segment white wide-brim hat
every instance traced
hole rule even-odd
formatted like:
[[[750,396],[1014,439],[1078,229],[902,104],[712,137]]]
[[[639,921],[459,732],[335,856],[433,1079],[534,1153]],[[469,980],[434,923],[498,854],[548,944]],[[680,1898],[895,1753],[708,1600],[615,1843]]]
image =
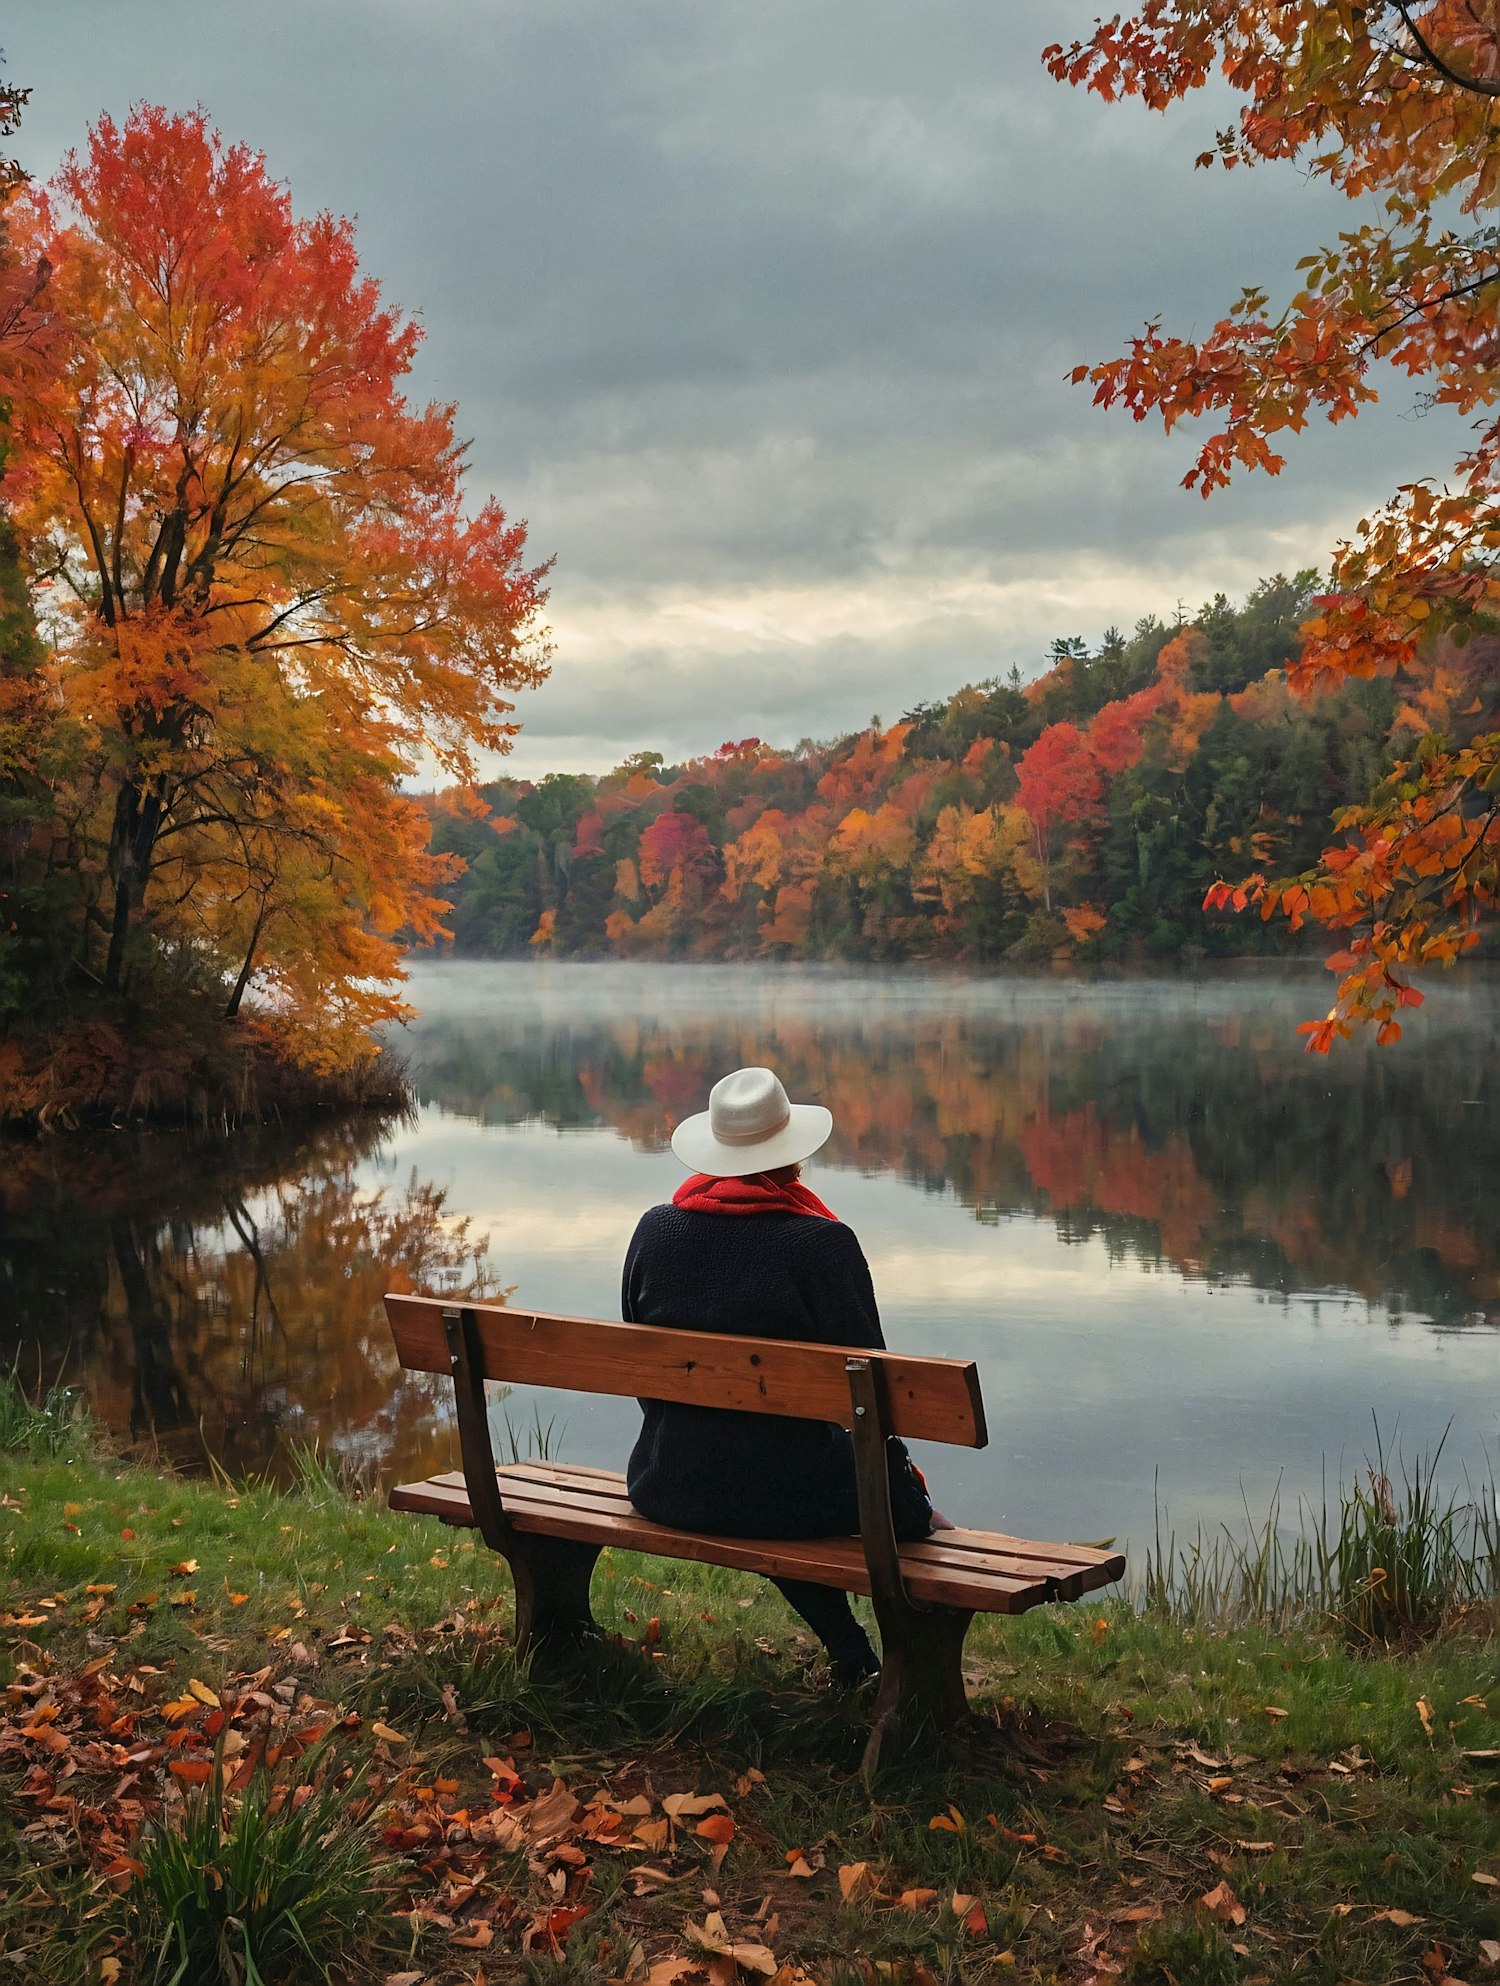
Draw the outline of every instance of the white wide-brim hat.
[[[833,1125],[832,1113],[821,1105],[791,1104],[780,1080],[770,1068],[752,1067],[735,1071],[718,1082],[711,1091],[708,1110],[684,1120],[673,1133],[671,1144],[674,1154],[694,1171],[721,1177],[743,1177],[802,1161],[818,1150],[829,1138]]]

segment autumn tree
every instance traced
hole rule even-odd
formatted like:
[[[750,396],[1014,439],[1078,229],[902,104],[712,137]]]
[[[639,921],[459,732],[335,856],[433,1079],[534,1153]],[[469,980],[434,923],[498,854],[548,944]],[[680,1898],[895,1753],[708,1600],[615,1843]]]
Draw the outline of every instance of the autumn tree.
[[[9,504],[14,479],[6,476],[12,456],[9,404],[0,393],[0,912],[0,1016],[25,1006],[43,973],[47,953],[54,950],[55,891],[38,891],[23,857],[48,809],[55,732],[44,673],[44,649],[37,635],[30,591]],[[28,334],[35,305],[51,274],[45,259],[23,260],[12,243],[9,210],[28,178],[17,160],[0,152],[0,353]],[[30,91],[0,81],[0,146],[16,132]]]
[[[1099,770],[1084,735],[1074,723],[1051,724],[1019,761],[1017,802],[1031,824],[1035,856],[1040,869],[1043,903],[1048,910],[1052,909],[1051,882],[1055,827],[1082,824],[1097,815],[1103,791]]]
[[[1099,22],[1090,37],[1044,54],[1057,78],[1162,109],[1221,75],[1243,100],[1236,121],[1197,163],[1228,168],[1289,160],[1354,200],[1382,194],[1382,210],[1299,262],[1300,286],[1284,310],[1272,310],[1264,289],[1246,289],[1204,339],[1181,338],[1150,322],[1122,357],[1073,372],[1093,384],[1098,404],[1209,426],[1183,482],[1208,497],[1242,470],[1281,471],[1281,439],[1316,418],[1349,419],[1377,397],[1377,360],[1420,380],[1426,400],[1474,417],[1473,438],[1448,485],[1410,481],[1336,549],[1328,591],[1317,599],[1291,679],[1304,694],[1359,679],[1396,677],[1418,701],[1440,646],[1484,636],[1500,607],[1495,551],[1500,542],[1500,240],[1489,220],[1500,186],[1500,17],[1470,0],[1144,0],[1133,15]],[[1397,1008],[1420,1001],[1408,971],[1453,960],[1477,944],[1482,919],[1500,904],[1500,727],[1496,670],[1487,659],[1463,704],[1447,702],[1367,799],[1339,815],[1337,838],[1304,874],[1217,885],[1209,898],[1348,933],[1329,964],[1341,975],[1333,1010],[1305,1029],[1315,1050],[1373,1019],[1383,1041],[1398,1037]]]
[[[204,116],[139,106],[121,126],[104,117],[46,190],[23,193],[9,216],[19,262],[48,265],[51,280],[30,305],[27,336],[0,349],[0,387],[12,402],[15,451],[7,488],[57,661],[58,697],[80,735],[79,770],[63,859],[92,882],[77,957],[109,996],[161,974],[218,986],[231,1013],[253,980],[302,1055],[327,1062],[359,1055],[370,1023],[402,1010],[391,992],[403,932],[435,933],[449,864],[427,853],[427,818],[400,786],[424,754],[468,784],[479,751],[507,749],[513,693],[544,674],[542,569],[525,564],[525,532],[492,501],[467,509],[453,407],[412,405],[402,392],[420,334],[359,268],[351,223],[325,214],[303,221],[256,151],[223,142]]]

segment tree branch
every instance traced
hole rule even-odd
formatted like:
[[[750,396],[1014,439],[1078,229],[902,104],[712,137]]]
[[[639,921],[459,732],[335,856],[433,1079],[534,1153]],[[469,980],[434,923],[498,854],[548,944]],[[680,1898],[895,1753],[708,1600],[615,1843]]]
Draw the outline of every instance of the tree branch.
[[[1491,99],[1500,98],[1500,82],[1493,82],[1466,75],[1455,69],[1428,41],[1414,20],[1409,0],[1392,0],[1407,31],[1429,65],[1450,82],[1467,91]]]
[[[1486,287],[1500,282],[1500,267],[1465,283],[1456,285],[1431,298],[1415,302],[1390,323],[1377,330],[1356,349],[1354,356],[1357,360],[1363,357],[1383,340],[1413,318],[1464,296],[1473,294]]]

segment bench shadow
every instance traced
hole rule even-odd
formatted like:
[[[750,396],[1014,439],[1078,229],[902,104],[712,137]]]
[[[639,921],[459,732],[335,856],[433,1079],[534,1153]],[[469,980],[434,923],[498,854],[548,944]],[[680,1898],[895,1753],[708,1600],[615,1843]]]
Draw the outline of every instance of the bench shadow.
[[[522,1656],[498,1628],[429,1637],[370,1675],[364,1693],[393,1717],[448,1723],[457,1738],[466,1730],[501,1741],[522,1735],[567,1757],[650,1751],[690,1752],[711,1763],[720,1776],[791,1765],[857,1781],[870,1730],[874,1690],[836,1688],[820,1664],[795,1665],[783,1652],[771,1654],[742,1646],[699,1658],[654,1659],[652,1652],[609,1632],[548,1638]],[[968,1716],[948,1733],[909,1732],[885,1749],[867,1790],[876,1800],[917,1798],[925,1789],[947,1805],[966,1787],[1025,1783],[1037,1792],[1059,1775],[1091,1781],[1106,1773],[1120,1743],[1012,1695],[995,1700],[981,1693]]]

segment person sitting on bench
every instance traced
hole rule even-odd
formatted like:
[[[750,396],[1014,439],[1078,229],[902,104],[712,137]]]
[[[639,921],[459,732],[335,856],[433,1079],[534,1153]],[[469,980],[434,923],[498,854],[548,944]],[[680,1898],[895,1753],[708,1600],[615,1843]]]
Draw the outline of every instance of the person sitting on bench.
[[[671,1150],[693,1172],[671,1199],[643,1214],[629,1246],[623,1273],[622,1314],[625,1322],[883,1350],[885,1346],[869,1269],[854,1233],[800,1181],[801,1164],[824,1145],[832,1130],[832,1113],[818,1105],[792,1104],[774,1071],[752,1066],[723,1077],[711,1090],[708,1109],[677,1126]],[[853,1534],[860,1529],[851,1436],[837,1424],[643,1399],[643,1426],[626,1468],[632,1506],[654,1523],[730,1537],[800,1539]],[[772,1583],[823,1641],[836,1678],[847,1686],[879,1673],[879,1663],[842,1590],[779,1577]],[[895,1534],[904,1543],[952,1526],[934,1511],[923,1479],[899,1438],[890,1437],[887,1452]]]

